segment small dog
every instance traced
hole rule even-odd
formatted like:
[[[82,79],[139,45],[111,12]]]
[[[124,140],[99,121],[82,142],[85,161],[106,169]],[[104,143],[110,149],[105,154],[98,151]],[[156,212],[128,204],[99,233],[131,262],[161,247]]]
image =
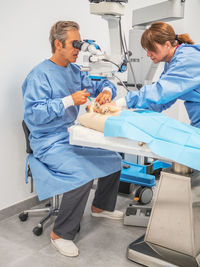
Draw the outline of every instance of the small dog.
[[[121,111],[121,108],[111,104],[106,105],[102,105],[102,106],[97,102],[94,103],[86,106],[86,111],[89,112],[94,112],[98,113],[103,114],[113,113]]]

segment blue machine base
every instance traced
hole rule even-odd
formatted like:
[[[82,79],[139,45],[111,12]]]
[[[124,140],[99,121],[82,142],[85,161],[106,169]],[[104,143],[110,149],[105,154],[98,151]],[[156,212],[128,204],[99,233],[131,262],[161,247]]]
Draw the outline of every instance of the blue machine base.
[[[121,172],[120,181],[123,182],[134,184],[142,186],[151,187],[155,186],[155,176],[147,173],[147,169],[149,168],[149,165],[142,165],[131,163],[124,161],[123,162],[123,168]],[[161,168],[167,168],[171,166],[171,164],[157,160],[152,163],[152,171],[154,171]]]

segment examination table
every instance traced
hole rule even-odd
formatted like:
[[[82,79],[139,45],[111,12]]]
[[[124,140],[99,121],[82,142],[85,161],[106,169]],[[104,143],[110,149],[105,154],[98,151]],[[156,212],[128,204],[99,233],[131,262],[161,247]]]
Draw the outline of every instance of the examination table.
[[[156,266],[171,266],[196,267],[200,266],[200,179],[200,172],[173,161],[172,167],[161,172],[159,184],[145,236],[135,241],[128,246],[127,254],[129,259],[142,265],[155,267]],[[121,137],[105,137],[104,133],[93,130],[77,124],[69,127],[70,139],[70,144],[75,145],[106,149],[136,155],[164,160],[167,159],[153,153],[147,144]],[[168,157],[167,161],[171,161]]]

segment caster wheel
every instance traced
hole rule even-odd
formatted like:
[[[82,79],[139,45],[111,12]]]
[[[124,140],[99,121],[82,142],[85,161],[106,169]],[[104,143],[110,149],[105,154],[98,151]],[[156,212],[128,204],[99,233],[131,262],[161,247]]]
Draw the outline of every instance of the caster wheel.
[[[153,197],[153,192],[151,188],[147,187],[139,187],[136,192],[136,196],[139,198],[139,202],[142,204],[146,204],[150,203]]]
[[[36,226],[36,227],[33,228],[33,232],[36,236],[40,236],[43,232],[43,228],[41,227]]]
[[[26,221],[28,218],[28,213],[25,213],[23,212],[18,215],[20,216],[18,216],[21,221]]]

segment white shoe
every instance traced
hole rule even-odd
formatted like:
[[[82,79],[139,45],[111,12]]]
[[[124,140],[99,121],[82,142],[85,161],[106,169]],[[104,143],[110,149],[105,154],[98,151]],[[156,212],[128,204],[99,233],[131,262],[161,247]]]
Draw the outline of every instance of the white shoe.
[[[74,257],[79,255],[79,251],[77,247],[72,240],[67,240],[60,238],[53,240],[52,238],[51,241],[54,247],[63,255],[70,257]]]
[[[101,212],[91,212],[91,215],[95,217],[102,217],[111,219],[115,219],[118,220],[123,219],[124,215],[124,213],[123,212],[118,210],[114,210],[113,212],[105,211],[105,210]]]

